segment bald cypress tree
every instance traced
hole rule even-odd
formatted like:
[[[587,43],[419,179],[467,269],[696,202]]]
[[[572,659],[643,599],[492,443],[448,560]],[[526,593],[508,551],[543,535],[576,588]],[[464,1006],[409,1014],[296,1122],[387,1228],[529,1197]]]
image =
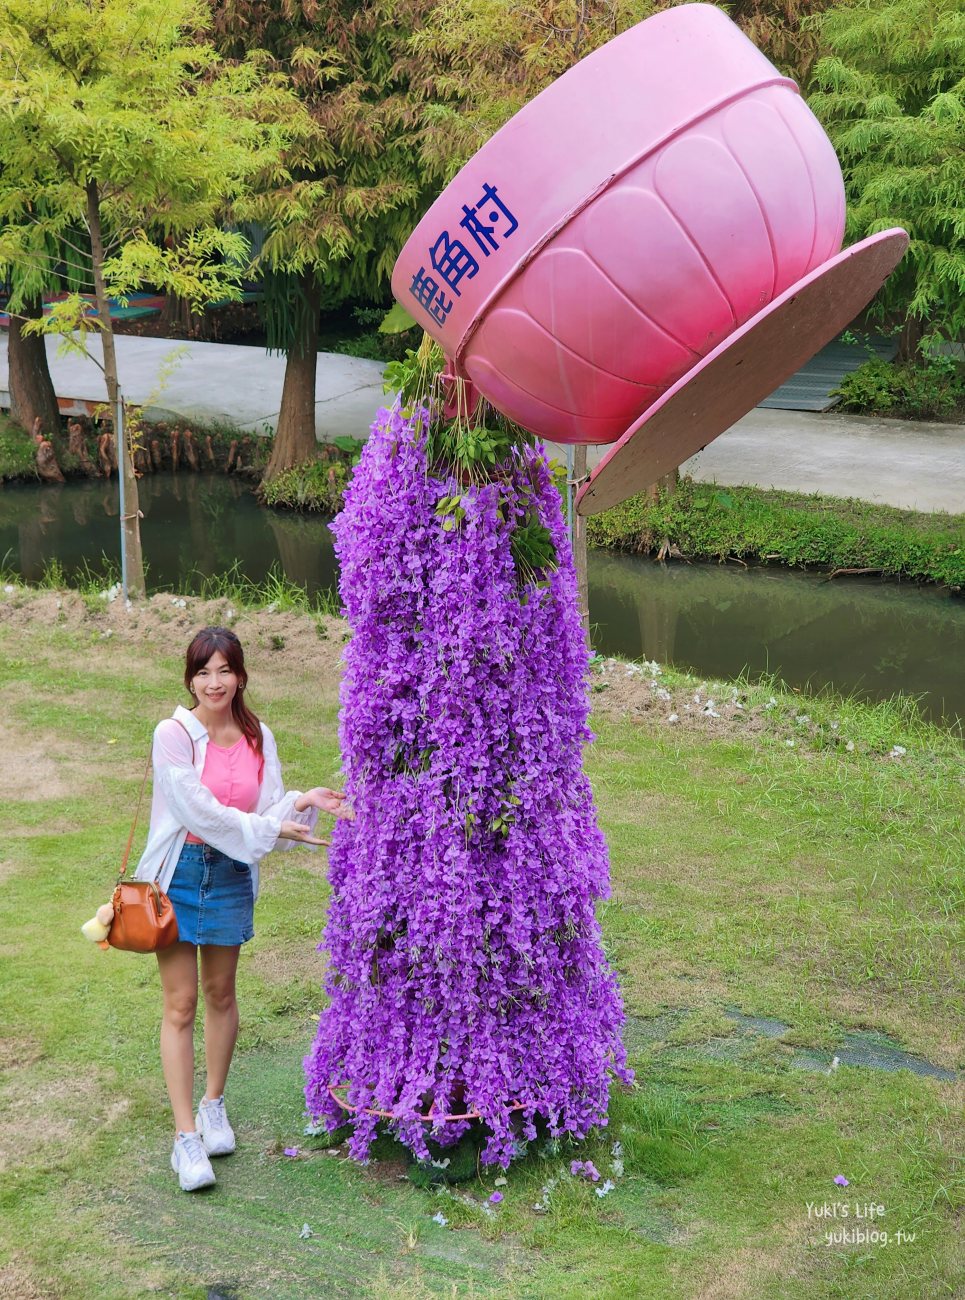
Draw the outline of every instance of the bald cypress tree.
[[[910,360],[926,337],[956,339],[965,329],[965,16],[960,0],[864,0],[828,10],[816,23],[828,54],[814,69],[818,90],[809,101],[834,142],[843,166],[848,199],[848,237],[855,240],[898,224],[912,236],[907,254],[875,300],[879,317],[902,326],[902,356]]]
[[[310,0],[212,0],[214,38],[225,57],[240,58],[254,47],[267,51],[272,69],[286,74],[312,120],[314,131],[286,153],[284,175],[267,175],[261,193],[236,209],[239,217],[261,224],[267,236],[255,267],[265,282],[264,309],[269,348],[285,352],[287,363],[280,416],[266,478],[313,457],[315,450],[315,383],[319,311],[358,297],[377,298],[386,293],[395,259],[410,230],[446,178],[441,152],[431,147],[432,130],[423,113],[426,96],[425,70],[408,43],[434,7],[434,0],[338,0],[322,5]]]

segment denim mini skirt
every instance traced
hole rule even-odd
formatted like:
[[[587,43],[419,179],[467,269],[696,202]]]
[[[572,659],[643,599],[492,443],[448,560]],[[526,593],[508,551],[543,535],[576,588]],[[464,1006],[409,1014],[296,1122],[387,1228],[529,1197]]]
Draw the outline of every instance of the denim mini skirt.
[[[250,867],[233,859],[209,845],[186,842],[180,854],[168,891],[178,923],[179,941],[200,945],[205,944],[231,946],[242,944],[253,937],[253,887]]]

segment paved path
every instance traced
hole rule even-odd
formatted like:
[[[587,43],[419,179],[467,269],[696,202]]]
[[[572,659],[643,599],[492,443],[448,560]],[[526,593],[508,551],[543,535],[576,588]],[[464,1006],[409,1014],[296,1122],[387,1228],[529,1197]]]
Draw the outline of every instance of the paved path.
[[[257,433],[273,430],[279,413],[286,361],[283,355],[269,356],[263,348],[118,335],[116,339],[118,372],[125,397],[134,404],[145,405],[149,418],[166,419],[175,416],[185,419],[222,420]],[[359,436],[366,433],[382,397],[382,363],[334,354],[320,354],[317,367],[316,434],[321,440],[344,434]],[[77,355],[57,356],[57,340],[46,339],[51,374],[58,397],[100,402],[107,398],[102,372],[94,362]],[[0,331],[0,405],[10,406],[7,397],[7,334]],[[160,378],[168,360],[183,349],[183,353],[163,383]],[[95,356],[100,357],[98,342],[92,344]]]
[[[696,479],[730,485],[744,484],[852,497],[922,511],[965,512],[965,426],[774,410],[757,408],[682,467]],[[223,420],[257,432],[274,427],[280,405],[285,358],[268,356],[261,348],[209,343],[186,343],[121,335],[117,337],[119,370],[126,395],[136,403],[148,403],[149,414]],[[342,435],[364,436],[382,397],[380,362],[322,353],[318,361],[316,431],[320,440]],[[102,401],[104,394],[102,375],[94,364],[78,357],[56,357],[56,341],[46,340],[57,396]],[[185,353],[159,392],[159,375],[163,361],[180,347]],[[0,406],[6,404],[6,334],[0,334]],[[590,464],[594,464],[607,449],[590,447]]]

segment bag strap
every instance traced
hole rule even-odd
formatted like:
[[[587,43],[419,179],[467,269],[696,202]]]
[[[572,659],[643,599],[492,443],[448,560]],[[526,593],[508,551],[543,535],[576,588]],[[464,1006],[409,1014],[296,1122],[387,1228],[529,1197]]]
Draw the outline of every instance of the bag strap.
[[[149,754],[139,792],[133,820],[123,855],[120,871],[118,877],[118,884],[125,875],[132,846],[145,788],[148,774],[151,768],[152,754]],[[195,761],[195,747],[193,738],[184,724],[179,719],[173,718],[188,736],[192,751],[192,766]]]

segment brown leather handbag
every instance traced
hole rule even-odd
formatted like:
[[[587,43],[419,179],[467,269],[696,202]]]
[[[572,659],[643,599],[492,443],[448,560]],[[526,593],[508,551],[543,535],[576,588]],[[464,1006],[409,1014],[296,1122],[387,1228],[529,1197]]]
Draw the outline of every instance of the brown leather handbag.
[[[111,899],[114,915],[106,941],[116,949],[144,953],[154,952],[165,949],[178,941],[178,930],[174,907],[167,895],[160,890],[157,881],[137,881],[124,879],[151,761],[149,757],[142,782],[135,813],[116,885]]]

